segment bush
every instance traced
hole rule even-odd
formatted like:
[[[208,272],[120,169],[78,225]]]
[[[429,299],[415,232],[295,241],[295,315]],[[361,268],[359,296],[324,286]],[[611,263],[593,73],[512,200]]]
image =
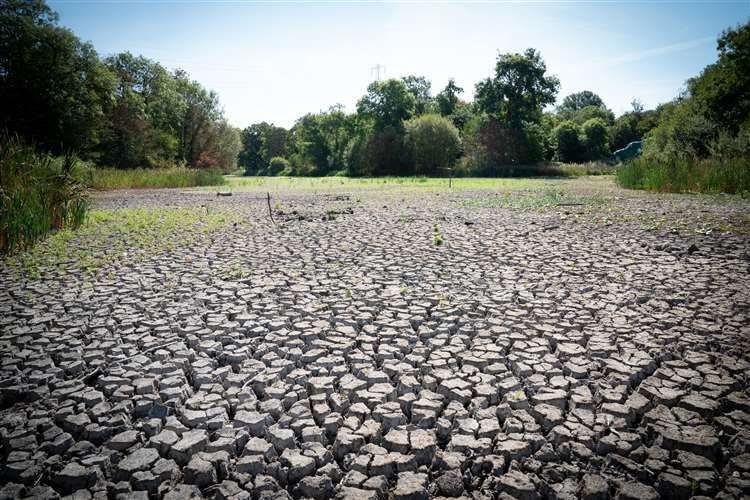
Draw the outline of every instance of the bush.
[[[52,230],[78,227],[84,220],[88,205],[88,191],[84,182],[84,168],[74,157],[56,158],[46,154],[39,153],[32,147],[15,138],[2,137],[0,141],[0,252],[10,252],[29,247]]]
[[[555,146],[556,156],[558,160],[565,162],[576,162],[581,161],[583,149],[579,137],[580,131],[577,125],[571,121],[563,121],[552,132]]]
[[[743,194],[750,193],[750,157],[741,157],[722,161],[715,159],[696,160],[685,158],[664,162],[643,158],[638,158],[619,167],[616,172],[616,178],[619,185],[626,188],[673,192],[691,192]]]
[[[406,122],[407,141],[415,166],[415,173],[421,175],[446,175],[446,169],[452,166],[460,152],[460,140],[458,130],[450,120],[439,115],[431,114],[414,118]]]
[[[278,175],[289,175],[291,172],[291,166],[289,162],[286,158],[280,157],[272,157],[269,162],[268,169],[268,174],[273,176]]]
[[[592,118],[583,123],[581,128],[586,152],[586,156],[588,160],[595,160],[603,158],[608,152],[608,132],[606,122],[600,118]]]

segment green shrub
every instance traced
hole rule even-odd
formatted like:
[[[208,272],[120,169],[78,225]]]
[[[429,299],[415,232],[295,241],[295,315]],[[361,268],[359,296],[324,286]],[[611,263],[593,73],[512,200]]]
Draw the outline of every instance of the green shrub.
[[[446,169],[452,166],[456,159],[460,150],[460,143],[459,132],[450,120],[439,115],[429,114],[417,117],[406,122],[407,139],[415,165],[415,173],[425,175],[446,175]]]
[[[29,247],[46,235],[50,231],[69,227],[76,228],[83,222],[88,208],[88,191],[84,182],[85,174],[83,165],[70,155],[63,158],[56,158],[46,154],[39,153],[31,146],[14,137],[1,137],[0,142],[0,252],[10,252]]]
[[[580,134],[579,128],[573,121],[564,121],[553,129],[552,133],[555,146],[556,156],[558,160],[565,162],[576,162],[581,160],[583,150],[581,142],[579,138]]]
[[[291,166],[289,162],[286,158],[280,157],[272,157],[269,162],[268,169],[268,175],[289,175],[291,172]]]
[[[198,186],[222,185],[226,182],[220,171],[214,170],[191,169],[178,167],[171,168],[141,169],[128,169],[100,168],[92,169],[89,184],[93,189],[100,190],[156,188],[184,188]]]
[[[592,118],[583,123],[581,128],[587,159],[592,160],[602,159],[608,152],[608,131],[606,122],[600,118]]]
[[[724,160],[710,159],[701,160],[687,159],[677,159],[667,162],[662,162],[646,158],[638,158],[619,167],[616,172],[616,178],[619,185],[625,188],[672,192],[690,192],[744,194],[750,193],[750,158],[744,157]]]

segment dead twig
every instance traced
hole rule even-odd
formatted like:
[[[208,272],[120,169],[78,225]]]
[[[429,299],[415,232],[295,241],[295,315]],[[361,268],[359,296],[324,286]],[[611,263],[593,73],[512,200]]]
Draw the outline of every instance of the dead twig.
[[[271,200],[270,192],[267,192],[267,202],[269,214],[269,217],[271,221],[274,225],[276,224],[274,220],[272,215]]]

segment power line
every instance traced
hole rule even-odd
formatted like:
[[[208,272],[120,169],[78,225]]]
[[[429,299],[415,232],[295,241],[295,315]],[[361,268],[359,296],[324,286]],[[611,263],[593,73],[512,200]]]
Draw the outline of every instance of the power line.
[[[376,76],[376,81],[380,81],[381,77],[381,69],[383,73],[384,76],[385,74],[385,66],[378,63],[379,64],[377,64],[371,68],[371,76],[374,72]]]

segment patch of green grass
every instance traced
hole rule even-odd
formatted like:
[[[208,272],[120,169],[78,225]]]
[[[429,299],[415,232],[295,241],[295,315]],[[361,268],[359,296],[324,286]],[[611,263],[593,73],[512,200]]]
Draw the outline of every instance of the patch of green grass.
[[[725,160],[710,159],[704,160],[675,160],[671,162],[661,162],[640,157],[620,166],[616,172],[616,179],[618,184],[623,187],[633,189],[643,189],[664,192],[724,193],[740,194],[744,197],[750,197],[750,158],[740,158]]]
[[[291,191],[310,192],[325,192],[348,191],[389,193],[428,192],[497,191],[508,191],[539,188],[563,182],[574,182],[574,179],[537,177],[531,178],[452,178],[452,189],[448,188],[449,180],[445,178],[411,177],[387,177],[357,178],[332,176],[328,177],[236,177],[228,176],[226,179],[228,188],[233,191],[284,193]],[[361,195],[356,200],[361,201]]]
[[[466,207],[497,208],[505,208],[525,210],[535,210],[542,211],[552,208],[584,208],[604,205],[609,201],[602,195],[582,195],[557,187],[548,187],[543,189],[498,193],[497,195],[461,200],[461,204]]]
[[[225,178],[220,171],[199,169],[178,168],[130,169],[96,168],[91,170],[91,177],[89,182],[92,188],[98,190],[157,188],[182,188],[204,186],[220,186],[226,183]]]
[[[86,221],[76,232],[69,229],[58,231],[30,250],[9,256],[6,261],[9,265],[28,278],[34,279],[50,275],[59,275],[75,270],[80,270],[92,277],[109,265],[125,259],[140,261],[159,253],[173,250],[178,246],[201,242],[214,232],[228,225],[231,221],[228,216],[220,212],[207,213],[199,208],[128,208],[112,210],[91,210]]]

